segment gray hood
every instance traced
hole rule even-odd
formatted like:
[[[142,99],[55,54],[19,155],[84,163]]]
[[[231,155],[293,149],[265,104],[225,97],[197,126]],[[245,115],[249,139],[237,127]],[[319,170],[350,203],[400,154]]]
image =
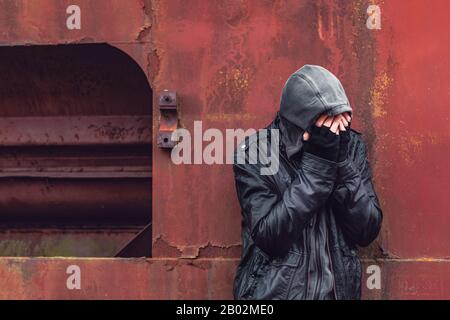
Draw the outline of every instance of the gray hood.
[[[282,92],[279,112],[280,118],[280,128],[283,144],[285,145],[288,158],[300,151],[302,146],[302,136],[305,131],[309,131],[311,127],[319,116],[324,113],[331,115],[336,115],[345,112],[353,112],[344,90],[339,80],[329,71],[322,67],[314,65],[305,65],[290,76],[285,85]]]

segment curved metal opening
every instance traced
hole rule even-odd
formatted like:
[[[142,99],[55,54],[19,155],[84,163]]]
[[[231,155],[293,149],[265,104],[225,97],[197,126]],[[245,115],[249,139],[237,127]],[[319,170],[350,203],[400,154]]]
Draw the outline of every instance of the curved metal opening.
[[[0,256],[114,256],[134,236],[151,223],[151,187],[152,91],[143,70],[125,53],[107,44],[81,44],[71,45],[0,47],[0,144],[2,151],[0,158]],[[151,236],[144,254],[150,255]]]

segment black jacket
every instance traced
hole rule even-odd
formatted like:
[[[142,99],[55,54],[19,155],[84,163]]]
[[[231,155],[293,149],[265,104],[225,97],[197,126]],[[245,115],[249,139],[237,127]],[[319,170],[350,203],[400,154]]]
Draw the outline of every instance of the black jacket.
[[[254,139],[247,138],[237,149],[235,155],[234,170],[237,194],[242,210],[242,252],[241,261],[237,269],[234,285],[234,299],[305,299],[308,285],[308,266],[310,254],[309,248],[306,244],[310,231],[309,224],[314,215],[323,214],[327,216],[327,253],[331,263],[334,281],[334,294],[336,299],[359,299],[361,292],[361,265],[356,252],[357,246],[367,246],[377,237],[381,225],[382,213],[371,180],[371,172],[367,157],[367,149],[360,134],[351,129],[348,159],[343,163],[337,163],[326,160],[297,149],[297,162],[287,155],[286,139],[281,137],[279,145],[279,169],[271,175],[261,175],[262,164],[257,161],[249,161],[250,151],[263,146],[270,150],[271,136]],[[280,116],[278,115],[266,129],[280,130],[282,135],[287,133],[280,124]],[[238,163],[238,157],[242,157],[248,161],[242,164]],[[314,118],[323,111],[318,110]]]

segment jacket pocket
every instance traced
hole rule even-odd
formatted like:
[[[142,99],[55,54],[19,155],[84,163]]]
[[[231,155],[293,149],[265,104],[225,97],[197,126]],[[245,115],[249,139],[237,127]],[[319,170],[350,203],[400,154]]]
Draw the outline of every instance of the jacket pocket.
[[[251,258],[248,265],[245,269],[244,276],[241,286],[240,291],[238,295],[240,299],[250,299],[256,283],[257,279],[259,276],[260,269],[262,268],[265,263],[266,259],[256,248]]]
[[[274,258],[271,260],[271,264],[275,266],[280,266],[297,267],[302,257],[303,253],[297,252],[292,250],[288,252],[288,254],[283,257],[278,257]]]
[[[258,299],[270,300],[287,299],[290,289],[294,274],[303,260],[303,253],[293,251],[289,251],[285,256],[272,258],[268,260],[266,264],[259,271],[259,278],[255,282],[250,295],[251,299]]]
[[[345,247],[342,248],[343,258],[343,263],[345,270],[346,288],[347,286],[347,299],[360,299],[361,293],[361,264],[356,252],[356,250]]]

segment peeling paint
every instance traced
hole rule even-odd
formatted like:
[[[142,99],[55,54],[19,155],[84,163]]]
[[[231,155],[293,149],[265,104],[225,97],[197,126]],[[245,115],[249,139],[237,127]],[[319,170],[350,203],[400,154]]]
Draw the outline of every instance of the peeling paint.
[[[153,243],[154,252],[156,250],[158,256],[175,257],[186,259],[211,258],[217,257],[218,258],[234,258],[239,257],[241,248],[241,244],[240,243],[225,245],[221,245],[213,244],[209,242],[205,244],[197,245],[178,245],[170,244],[164,240],[162,234],[156,237]]]
[[[137,41],[143,41],[147,38],[151,31],[151,25],[146,25],[142,27],[141,27],[136,38]]]

